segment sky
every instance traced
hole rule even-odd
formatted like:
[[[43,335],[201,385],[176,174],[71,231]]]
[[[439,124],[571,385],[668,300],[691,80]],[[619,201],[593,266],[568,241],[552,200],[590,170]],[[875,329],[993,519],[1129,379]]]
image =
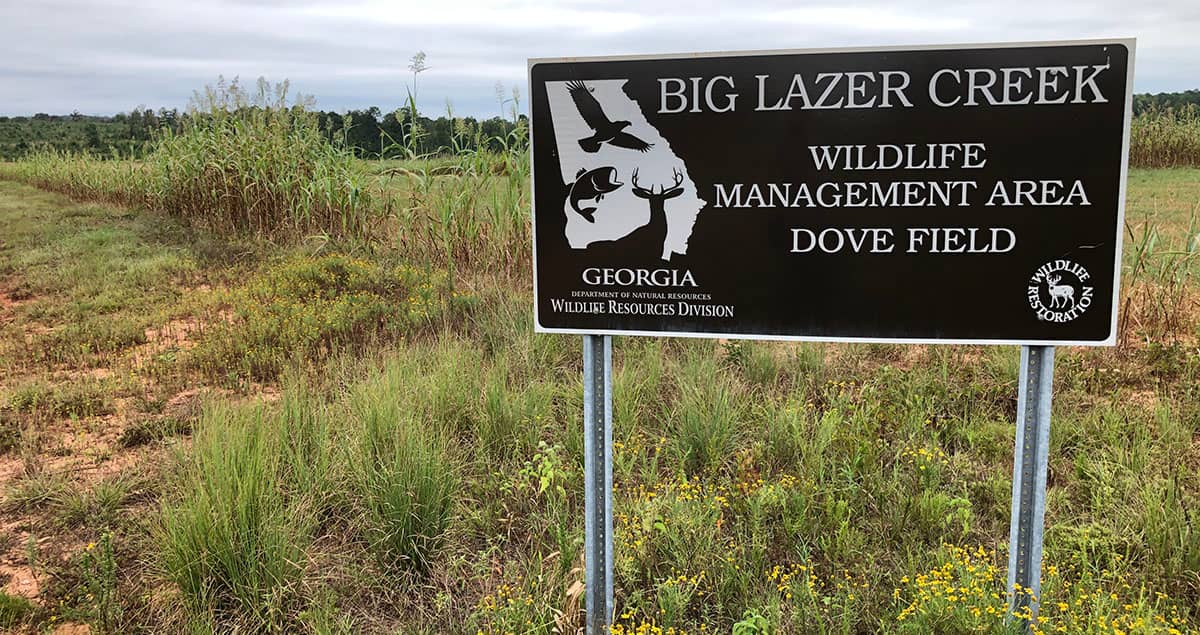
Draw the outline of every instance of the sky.
[[[379,106],[386,112],[402,104],[413,81],[407,65],[415,52],[425,51],[428,69],[417,78],[418,107],[425,113],[445,112],[448,100],[456,115],[486,117],[511,110],[497,95],[497,82],[507,100],[517,88],[521,112],[526,112],[526,58],[786,48],[870,46],[1137,37],[1135,92],[1180,91],[1200,86],[1200,0],[955,0],[893,0],[857,3],[757,1],[610,0],[589,2],[432,0],[422,2],[365,0],[299,2],[279,0],[0,0],[0,114],[64,113],[111,114],[138,106],[185,108],[193,91],[223,76],[249,83],[261,76],[273,81],[288,79],[294,91],[313,96],[319,109],[334,110]]]

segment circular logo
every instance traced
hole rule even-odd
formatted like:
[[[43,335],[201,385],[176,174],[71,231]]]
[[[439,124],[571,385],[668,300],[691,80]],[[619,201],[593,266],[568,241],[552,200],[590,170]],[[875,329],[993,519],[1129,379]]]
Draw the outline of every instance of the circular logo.
[[[1074,320],[1087,310],[1092,304],[1094,287],[1086,285],[1090,278],[1088,271],[1082,266],[1069,260],[1057,259],[1039,267],[1030,279],[1027,289],[1027,295],[1030,306],[1036,313],[1039,320],[1063,323]]]

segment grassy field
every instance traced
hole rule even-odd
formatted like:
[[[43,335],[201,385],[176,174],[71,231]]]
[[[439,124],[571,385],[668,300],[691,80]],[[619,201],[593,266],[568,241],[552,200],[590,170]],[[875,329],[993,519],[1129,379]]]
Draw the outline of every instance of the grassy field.
[[[215,134],[202,150],[165,151],[141,164],[97,164],[44,156],[0,169],[0,315],[0,584],[0,627],[35,633],[84,623],[97,632],[230,631],[572,633],[582,624],[582,364],[579,338],[532,334],[527,158],[521,152],[403,163],[363,164],[325,153],[311,160],[358,179],[364,207],[330,207],[298,225],[277,208],[225,198],[212,219],[160,202],[181,200],[169,184],[149,198],[134,197],[154,165],[231,141]],[[706,340],[617,338],[614,346],[617,633],[721,632],[850,633],[1006,632],[1004,589],[1018,353],[1015,347],[722,343]],[[1120,347],[1059,350],[1051,445],[1041,632],[1197,632],[1200,625],[1200,368],[1196,275],[1200,272],[1200,169],[1135,170],[1130,176]],[[227,153],[250,171],[260,145]]]

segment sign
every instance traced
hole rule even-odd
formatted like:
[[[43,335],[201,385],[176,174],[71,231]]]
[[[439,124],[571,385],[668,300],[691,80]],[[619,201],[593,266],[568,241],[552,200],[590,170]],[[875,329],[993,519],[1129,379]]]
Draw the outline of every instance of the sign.
[[[1115,337],[1134,46],[1133,39],[1044,43],[531,60],[535,325],[539,332],[737,337],[802,340],[1112,345]]]

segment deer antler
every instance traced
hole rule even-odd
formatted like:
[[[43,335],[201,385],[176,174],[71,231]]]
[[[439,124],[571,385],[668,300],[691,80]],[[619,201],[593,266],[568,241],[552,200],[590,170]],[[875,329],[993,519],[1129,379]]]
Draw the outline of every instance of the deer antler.
[[[668,188],[665,184],[661,185],[650,184],[649,189],[641,187],[637,182],[638,174],[638,169],[634,169],[631,177],[632,189],[635,194],[643,198],[658,197],[663,197],[670,191],[672,195],[666,198],[672,198],[680,193],[678,189],[683,179],[683,173],[677,168],[672,167],[674,181],[673,185]]]

